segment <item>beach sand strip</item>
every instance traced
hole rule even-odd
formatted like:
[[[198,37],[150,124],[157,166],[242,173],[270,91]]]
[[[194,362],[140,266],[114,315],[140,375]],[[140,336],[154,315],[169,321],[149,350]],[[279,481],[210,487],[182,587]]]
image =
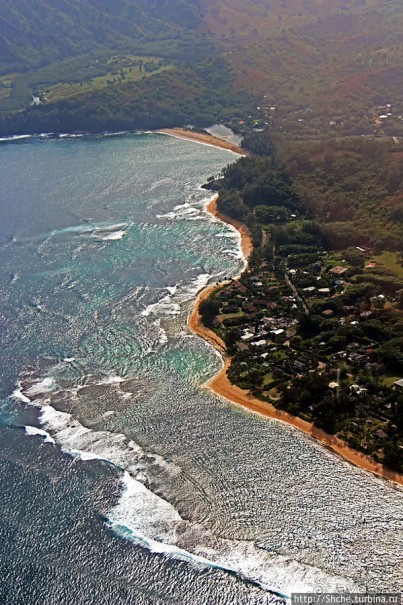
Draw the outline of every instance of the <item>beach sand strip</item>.
[[[231,363],[231,359],[228,355],[224,341],[213,331],[207,328],[202,322],[199,308],[202,301],[208,298],[215,289],[222,287],[223,283],[208,286],[198,294],[193,310],[188,317],[188,324],[191,332],[205,339],[222,355],[224,362],[221,371],[203,386],[219,396],[252,412],[262,416],[289,424],[322,443],[326,447],[354,465],[385,479],[403,485],[403,474],[397,473],[381,464],[376,462],[370,457],[349,447],[346,442],[333,435],[327,433],[309,422],[277,409],[269,403],[259,400],[249,392],[231,383],[227,375],[227,371]],[[217,208],[218,195],[207,205],[207,210],[216,218],[234,226],[240,232],[242,251],[247,261],[253,249],[252,239],[249,231],[245,225],[219,212]]]

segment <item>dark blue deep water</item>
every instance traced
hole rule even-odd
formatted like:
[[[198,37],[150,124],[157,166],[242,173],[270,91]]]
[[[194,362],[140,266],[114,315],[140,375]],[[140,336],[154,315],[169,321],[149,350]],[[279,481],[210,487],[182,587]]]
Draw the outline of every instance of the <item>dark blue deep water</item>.
[[[0,406],[0,604],[49,604],[263,604],[281,601],[272,591],[352,588],[391,591],[402,585],[403,491],[347,464],[289,426],[259,418],[215,397],[201,386],[220,368],[221,360],[207,344],[187,331],[186,319],[198,291],[207,284],[243,270],[237,233],[204,212],[210,195],[199,186],[237,157],[231,152],[155,134],[52,139],[41,137],[0,143],[1,188],[0,201]]]

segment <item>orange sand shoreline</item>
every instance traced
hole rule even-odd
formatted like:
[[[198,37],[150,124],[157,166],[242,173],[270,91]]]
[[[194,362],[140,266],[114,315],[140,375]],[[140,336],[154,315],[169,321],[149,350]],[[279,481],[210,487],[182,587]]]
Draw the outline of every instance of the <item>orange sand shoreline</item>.
[[[177,127],[179,128],[168,128],[155,131],[159,133],[180,138],[192,140],[192,141],[210,145],[231,151],[241,155],[247,155],[246,151],[239,146],[223,139],[207,134],[201,133]]]
[[[303,419],[277,409],[272,405],[256,398],[247,391],[231,383],[227,376],[227,371],[231,363],[231,359],[228,355],[224,341],[211,330],[205,327],[202,323],[199,308],[202,301],[208,298],[219,285],[210,285],[199,293],[192,311],[189,316],[188,323],[191,332],[205,339],[223,356],[224,364],[220,372],[204,386],[217,395],[250,411],[264,416],[273,419],[288,423],[313,438],[319,441],[329,449],[354,465],[390,481],[403,485],[403,474],[395,472],[376,462],[370,457],[351,448],[343,441],[337,437],[329,434]],[[234,226],[241,233],[242,249],[246,259],[248,259],[253,249],[251,236],[246,226],[218,212],[217,207],[217,197],[208,205],[207,210],[215,217]]]

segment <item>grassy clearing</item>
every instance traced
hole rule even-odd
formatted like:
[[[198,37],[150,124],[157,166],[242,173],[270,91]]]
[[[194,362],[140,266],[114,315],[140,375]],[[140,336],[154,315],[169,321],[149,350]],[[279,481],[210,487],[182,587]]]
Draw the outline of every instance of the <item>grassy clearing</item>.
[[[223,314],[218,315],[218,319],[221,321],[228,319],[244,317],[245,315],[245,313],[241,311],[238,311],[240,312]]]
[[[394,383],[402,378],[401,376],[385,375],[382,378],[382,379],[384,383],[387,387],[392,387]]]
[[[121,67],[118,62],[113,70],[104,75],[98,76],[84,81],[72,83],[59,83],[44,89],[42,93],[48,102],[53,102],[74,97],[82,94],[89,93],[122,83],[139,81],[147,77],[158,74],[173,68],[173,65],[163,63],[160,59],[130,56],[126,58],[132,64],[125,67]],[[107,61],[109,65],[112,65],[111,61]]]
[[[263,382],[263,386],[265,386],[265,387],[269,385],[274,381],[274,377],[273,377],[272,373],[268,373],[264,375]]]
[[[115,55],[96,59],[92,57],[79,57],[56,63],[26,74],[11,73],[0,77],[0,110],[15,110],[22,109],[28,105],[31,99],[31,91],[40,96],[44,101],[53,102],[64,100],[126,82],[135,82],[160,73],[175,67],[160,58],[151,56],[123,55]]]
[[[374,262],[381,267],[391,272],[399,278],[403,280],[403,267],[402,263],[398,259],[396,253],[392,252],[385,252],[380,255],[372,257],[370,262]]]

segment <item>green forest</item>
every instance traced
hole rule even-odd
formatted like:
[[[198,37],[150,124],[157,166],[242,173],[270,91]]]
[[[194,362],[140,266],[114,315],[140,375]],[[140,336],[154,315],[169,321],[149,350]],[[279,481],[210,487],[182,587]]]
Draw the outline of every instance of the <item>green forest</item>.
[[[0,21],[0,135],[27,132],[96,131],[114,128],[129,129],[210,124],[218,120],[244,131],[244,120],[252,120],[252,126],[267,126],[278,132],[286,132],[297,141],[350,135],[403,136],[403,106],[400,92],[403,82],[401,33],[403,26],[403,5],[397,0],[355,0],[348,3],[338,0],[255,0],[252,4],[234,0],[125,0],[81,3],[74,0],[38,0],[34,6],[26,0],[4,1]]]

